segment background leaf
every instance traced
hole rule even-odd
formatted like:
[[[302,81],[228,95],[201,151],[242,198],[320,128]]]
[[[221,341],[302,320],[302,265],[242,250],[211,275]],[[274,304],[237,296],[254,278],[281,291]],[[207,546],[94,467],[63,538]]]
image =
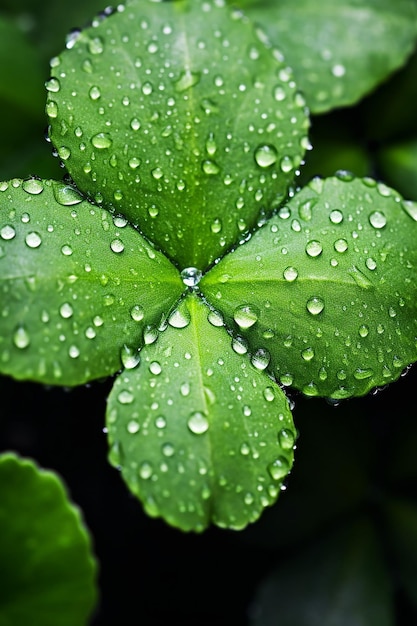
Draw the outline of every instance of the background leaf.
[[[51,128],[51,138],[61,158],[79,187],[97,201],[126,215],[180,267],[195,266],[203,270],[255,225],[259,214],[277,206],[286,194],[308,144],[306,133],[308,122],[304,100],[297,91],[290,70],[256,35],[251,24],[217,3],[186,0],[160,3],[131,0],[127,8],[83,31],[72,47],[54,60],[47,107]]]
[[[141,366],[130,372],[123,372],[116,381],[109,398],[107,420],[111,448],[110,461],[121,468],[123,476],[129,487],[143,502],[146,511],[153,516],[162,516],[167,522],[184,530],[202,531],[210,522],[222,527],[241,529],[258,518],[264,508],[276,500],[283,480],[291,468],[295,435],[288,403],[282,391],[263,373],[252,366],[245,355],[234,353],[230,345],[231,339],[222,326],[221,318],[207,307],[195,296],[189,296],[169,319],[170,325],[155,343],[143,348]]]
[[[416,299],[415,286],[417,215],[416,205],[402,200],[396,192],[370,179],[355,179],[345,173],[339,178],[315,179],[303,189],[245,244],[224,259],[202,279],[201,288],[206,297],[223,312],[236,333],[244,334],[254,354],[264,351],[270,368],[284,385],[293,385],[307,395],[321,395],[337,399],[366,393],[375,386],[383,385],[399,377],[404,368],[417,359],[416,334]]]
[[[163,312],[167,313],[184,288],[178,273],[168,260],[153,248],[124,219],[113,217],[104,210],[92,206],[71,186],[56,182],[31,179],[24,181],[16,180],[0,185],[0,287],[2,295],[0,326],[0,365],[2,372],[18,377],[56,384],[73,385],[114,373],[122,366],[135,366],[139,357],[137,351],[142,344],[148,325],[159,324]]]
[[[91,552],[90,539],[77,508],[69,502],[66,491],[57,475],[49,471],[41,470],[30,460],[22,459],[11,453],[0,455],[0,558],[2,565],[0,592],[0,624],[18,626],[25,624],[36,626],[70,626],[87,624],[96,600],[97,593],[95,584],[96,564]]]
[[[392,595],[388,577],[377,536],[371,523],[366,519],[361,519],[348,526],[323,538],[313,547],[280,565],[270,577],[260,586],[253,608],[252,626],[324,626],[394,626]]]
[[[275,45],[282,50],[289,65],[293,68],[296,80],[300,88],[305,93],[308,105],[313,113],[320,113],[330,109],[355,103],[405,62],[415,46],[417,35],[417,8],[414,0],[401,0],[394,4],[388,0],[324,0],[319,4],[314,0],[300,0],[295,3],[291,0],[232,0],[232,4],[243,8],[249,17],[260,24]]]

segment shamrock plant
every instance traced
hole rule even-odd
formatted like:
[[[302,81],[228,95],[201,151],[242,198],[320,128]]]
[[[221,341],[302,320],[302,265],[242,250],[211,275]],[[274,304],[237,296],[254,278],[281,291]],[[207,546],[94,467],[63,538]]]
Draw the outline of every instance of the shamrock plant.
[[[64,182],[34,178],[0,183],[0,254],[2,289],[0,360],[2,373],[47,384],[72,386],[116,374],[106,411],[110,458],[148,513],[184,530],[202,531],[210,522],[238,530],[257,519],[265,507],[274,503],[292,466],[296,431],[285,389],[290,386],[306,395],[327,397],[335,401],[365,394],[396,379],[417,357],[417,206],[384,184],[344,172],[327,179],[314,178],[303,189],[296,189],[296,179],[308,149],[309,110],[285,58],[244,14],[216,0],[177,0],[169,2],[134,0],[97,18],[89,28],[73,33],[64,52],[52,60],[46,109],[51,142],[69,175]],[[355,100],[372,86],[367,83],[345,91],[336,83],[347,71],[337,59],[332,63],[330,84],[314,90],[314,72],[307,66],[306,92],[309,105],[316,111]],[[403,1],[394,29],[414,19],[405,36],[409,52],[416,37],[415,3]],[[402,61],[382,61],[377,80]],[[293,56],[300,84],[307,63]],[[255,3],[242,3],[250,16]]]

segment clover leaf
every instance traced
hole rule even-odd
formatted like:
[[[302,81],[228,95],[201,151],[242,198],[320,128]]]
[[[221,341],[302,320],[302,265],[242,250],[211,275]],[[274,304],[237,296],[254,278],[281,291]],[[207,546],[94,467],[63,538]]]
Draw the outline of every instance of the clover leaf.
[[[46,109],[54,149],[71,176],[64,181],[14,179],[0,185],[0,250],[2,303],[0,361],[3,373],[53,384],[74,385],[116,373],[106,412],[111,464],[119,468],[131,491],[141,499],[147,512],[185,530],[201,531],[211,522],[223,527],[243,528],[276,500],[292,462],[296,433],[284,387],[292,385],[306,394],[342,398],[366,393],[372,388],[396,379],[404,368],[417,359],[415,286],[417,206],[382,184],[344,174],[334,178],[314,180],[302,190],[294,190],[295,179],[307,148],[308,112],[288,66],[260,29],[220,0],[162,2],[134,0],[97,18],[90,27],[70,37],[66,51],[52,60]]]

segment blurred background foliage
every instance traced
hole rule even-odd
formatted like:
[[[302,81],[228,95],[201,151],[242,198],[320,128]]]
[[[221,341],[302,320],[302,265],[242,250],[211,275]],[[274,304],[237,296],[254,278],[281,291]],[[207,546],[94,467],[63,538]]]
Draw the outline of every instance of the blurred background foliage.
[[[139,503],[129,494],[117,472],[108,465],[104,424],[105,404],[112,380],[69,391],[1,378],[0,448],[34,458],[41,465],[55,470],[64,478],[74,501],[82,508],[100,565],[100,601],[90,626],[126,626],[168,624],[210,626],[408,626],[417,623],[417,425],[414,393],[417,377],[415,367],[392,386],[368,397],[345,401],[338,406],[294,394],[294,416],[299,435],[294,469],[276,506],[266,511],[260,521],[239,534],[212,529],[200,536],[185,535],[144,514]],[[59,53],[71,28],[84,26],[103,7],[102,0],[43,0],[0,0],[0,178],[38,176],[60,178],[65,173],[51,154],[51,145],[45,141],[44,82],[49,77],[49,59]],[[383,180],[409,198],[417,200],[417,54],[412,55],[407,64],[359,104],[313,117],[311,135],[313,147],[299,180],[301,186],[314,175],[330,175],[340,168]]]

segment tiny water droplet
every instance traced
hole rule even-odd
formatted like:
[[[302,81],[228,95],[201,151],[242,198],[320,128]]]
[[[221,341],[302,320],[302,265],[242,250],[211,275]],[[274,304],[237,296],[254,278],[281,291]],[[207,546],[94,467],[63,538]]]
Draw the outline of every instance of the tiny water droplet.
[[[133,419],[129,421],[126,427],[128,432],[131,434],[136,434],[140,429],[140,424],[135,420]]]
[[[158,361],[154,361],[150,363],[149,367],[149,371],[154,375],[158,375],[162,372],[162,368],[159,362]]]
[[[202,163],[202,169],[205,174],[210,175],[215,175],[219,173],[220,171],[220,167],[212,160],[204,160]]]
[[[92,86],[89,91],[89,96],[91,100],[96,101],[101,98],[101,91],[99,87],[97,86]]]
[[[73,314],[73,309],[70,303],[66,302],[60,306],[59,311],[61,317],[65,319],[69,319]]]
[[[127,390],[123,390],[118,394],[117,398],[120,404],[124,405],[131,404],[133,403],[134,399],[134,394]]]
[[[175,449],[173,445],[169,443],[166,443],[162,445],[162,454],[167,457],[171,457],[174,455],[175,451]]]
[[[182,73],[178,79],[175,84],[175,88],[177,92],[182,92],[196,85],[200,80],[200,72],[193,72],[188,69]]]
[[[265,388],[263,393],[264,397],[267,402],[272,402],[275,398],[275,394],[273,388],[268,386],[268,387]]]
[[[148,462],[143,462],[140,467],[139,470],[139,475],[141,479],[147,480],[151,477],[153,473],[153,469],[150,463]]]

